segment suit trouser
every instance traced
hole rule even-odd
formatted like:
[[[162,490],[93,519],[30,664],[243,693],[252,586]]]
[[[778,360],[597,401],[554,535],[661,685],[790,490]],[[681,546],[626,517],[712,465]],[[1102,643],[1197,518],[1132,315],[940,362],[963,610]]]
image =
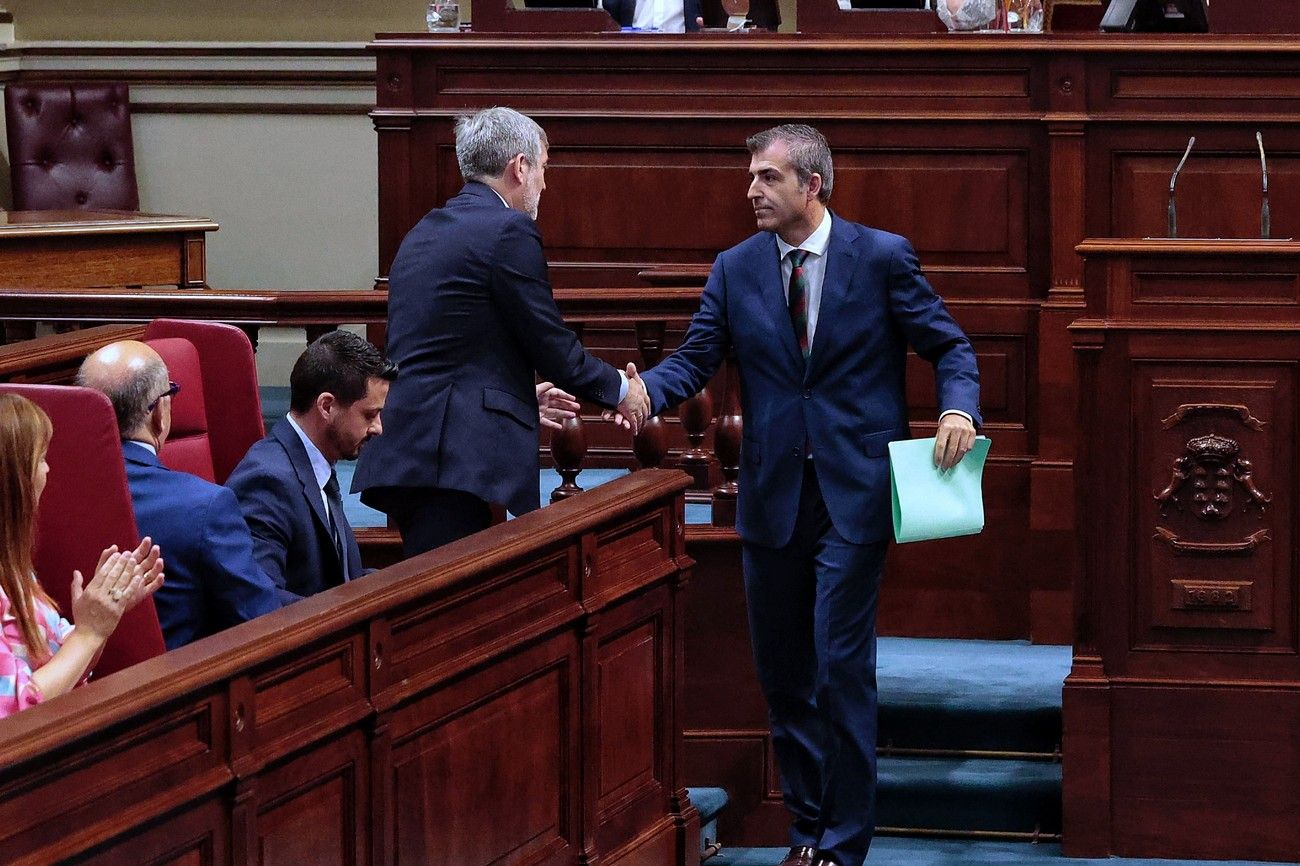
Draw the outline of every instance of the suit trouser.
[[[860,545],[843,540],[832,524],[817,481],[814,460],[806,461],[794,534],[782,549],[743,544],[743,567],[751,631],[758,676],[768,704],[774,749],[780,766],[785,804],[792,815],[791,844],[816,847],[844,866],[861,866],[874,833],[877,740],[876,615],[879,583],[888,542]]]
[[[489,527],[492,521],[491,507],[487,503],[472,494],[456,490],[432,488],[394,488],[401,496],[390,493],[388,509],[402,536],[404,558],[409,558],[452,542]]]

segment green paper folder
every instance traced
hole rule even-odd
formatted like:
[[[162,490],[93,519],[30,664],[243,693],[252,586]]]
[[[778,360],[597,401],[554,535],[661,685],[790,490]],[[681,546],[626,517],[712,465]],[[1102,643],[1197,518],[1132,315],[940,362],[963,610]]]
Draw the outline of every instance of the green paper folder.
[[[970,452],[951,470],[942,473],[933,463],[935,437],[889,442],[892,509],[895,538],[900,543],[939,539],[980,533],[984,526],[984,511],[982,497],[982,473],[991,443],[985,436],[978,436]]]

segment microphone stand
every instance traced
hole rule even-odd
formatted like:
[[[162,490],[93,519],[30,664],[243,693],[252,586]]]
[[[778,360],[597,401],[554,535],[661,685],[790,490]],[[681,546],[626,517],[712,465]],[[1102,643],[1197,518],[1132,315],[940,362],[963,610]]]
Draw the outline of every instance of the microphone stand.
[[[1167,212],[1167,232],[1169,238],[1178,238],[1176,212],[1175,189],[1177,179],[1190,154],[1196,139],[1194,135],[1189,140],[1185,151],[1170,178]]]

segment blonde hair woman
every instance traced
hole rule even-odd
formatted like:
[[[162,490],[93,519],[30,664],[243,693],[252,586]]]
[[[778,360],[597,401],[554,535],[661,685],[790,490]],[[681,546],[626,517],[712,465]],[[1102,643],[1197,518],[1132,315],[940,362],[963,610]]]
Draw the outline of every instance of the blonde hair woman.
[[[157,547],[146,537],[135,551],[122,552],[115,545],[103,551],[91,580],[83,586],[82,573],[74,570],[72,585],[72,611],[75,627],[60,616],[56,605],[37,582],[32,565],[37,507],[49,471],[46,455],[53,428],[45,412],[29,400],[16,394],[0,394],[0,718],[68,691],[84,680],[124,613],[163,584],[163,564]]]

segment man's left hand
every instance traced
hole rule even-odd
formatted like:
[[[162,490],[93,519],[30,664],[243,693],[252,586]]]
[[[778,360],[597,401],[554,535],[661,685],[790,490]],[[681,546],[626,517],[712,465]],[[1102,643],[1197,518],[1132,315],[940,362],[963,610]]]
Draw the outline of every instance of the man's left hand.
[[[943,471],[951,469],[972,449],[976,436],[976,431],[971,421],[957,413],[948,413],[940,419],[936,435],[936,442],[933,456],[936,467]]]
[[[539,420],[542,426],[554,429],[561,429],[564,420],[574,417],[580,406],[575,397],[549,382],[543,382],[536,385],[536,394],[539,410]]]

